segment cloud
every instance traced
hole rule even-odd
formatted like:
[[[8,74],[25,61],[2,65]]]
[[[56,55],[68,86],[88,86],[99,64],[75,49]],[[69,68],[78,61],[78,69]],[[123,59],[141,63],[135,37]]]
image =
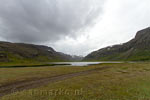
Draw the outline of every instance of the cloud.
[[[0,0],[0,40],[5,40],[15,42],[38,43],[45,44],[52,47],[58,51],[64,52],[64,53],[80,55],[85,55],[93,51],[107,46],[126,42],[134,37],[137,31],[150,26],[150,10],[149,3],[150,5],[150,0],[143,0],[145,1],[139,0]]]
[[[95,21],[99,16],[102,12],[102,10],[103,0],[0,0],[0,37],[5,39],[9,41],[18,42],[34,43],[55,42],[67,36],[71,37],[75,37],[80,35],[83,31],[92,26],[95,22]]]
[[[128,41],[134,37],[137,31],[146,28],[150,26],[150,8],[149,3],[150,5],[150,0],[144,0],[144,2],[141,0],[107,0],[103,6],[103,14],[101,15],[101,19],[98,21],[97,22],[95,26],[91,28],[88,32],[85,32],[86,35],[85,35],[81,37],[81,36],[74,40],[70,39],[65,39],[53,44],[53,46],[56,50],[65,52],[65,53],[81,55],[86,55],[91,52],[107,46],[123,43]],[[69,46],[69,50],[68,48]]]

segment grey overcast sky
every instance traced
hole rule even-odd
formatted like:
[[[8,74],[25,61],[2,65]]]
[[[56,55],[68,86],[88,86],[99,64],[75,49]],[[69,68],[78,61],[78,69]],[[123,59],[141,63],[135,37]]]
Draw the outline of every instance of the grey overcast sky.
[[[150,0],[0,0],[0,40],[2,41],[19,42],[39,44],[47,45],[53,47],[57,51],[63,52],[68,54],[79,55],[85,55],[95,50],[111,45],[122,43],[127,41],[133,38],[137,31],[150,26]]]

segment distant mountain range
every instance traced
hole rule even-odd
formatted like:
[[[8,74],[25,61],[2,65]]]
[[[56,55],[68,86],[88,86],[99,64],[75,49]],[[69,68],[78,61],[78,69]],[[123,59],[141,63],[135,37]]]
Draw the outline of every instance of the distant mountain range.
[[[46,62],[67,61],[81,61],[83,58],[83,61],[149,61],[150,59],[150,27],[139,31],[138,31],[134,39],[133,39],[126,43],[119,45],[109,46],[105,48],[100,49],[91,53],[84,58],[82,57],[69,55],[59,52],[56,51],[52,48],[47,46],[30,44],[20,43],[1,42],[0,43],[0,62],[22,62],[26,61],[33,62],[31,61]]]
[[[139,31],[138,31],[134,39],[133,39],[126,43],[119,45],[109,46],[105,48],[100,49],[91,53],[84,58],[83,60],[86,61],[149,61],[150,59],[150,27],[147,28]]]
[[[30,44],[18,43],[2,42],[0,42],[0,62],[18,62],[31,61],[29,62],[36,61],[42,62],[47,61],[47,62],[52,61],[77,61],[82,59],[82,57],[68,55],[60,52],[56,52],[53,48],[47,46],[39,45]]]

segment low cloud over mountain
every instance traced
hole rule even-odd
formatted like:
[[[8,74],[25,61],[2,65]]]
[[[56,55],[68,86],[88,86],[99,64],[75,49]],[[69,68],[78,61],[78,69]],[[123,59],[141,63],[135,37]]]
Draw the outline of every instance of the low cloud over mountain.
[[[101,6],[103,2],[103,0],[55,0],[0,0],[0,35],[1,37],[10,41],[18,42],[37,43],[53,41],[56,41],[66,36],[75,37],[77,33],[78,34],[82,34],[79,32],[87,28],[93,24],[95,19],[101,14]]]

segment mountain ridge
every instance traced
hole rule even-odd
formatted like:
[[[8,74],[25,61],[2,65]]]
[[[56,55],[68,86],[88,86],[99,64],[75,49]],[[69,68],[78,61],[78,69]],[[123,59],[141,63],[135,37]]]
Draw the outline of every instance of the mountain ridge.
[[[53,48],[46,46],[42,45],[38,45],[22,43],[14,43],[1,41],[0,44],[0,62],[21,62],[28,61],[26,62],[31,61],[31,62],[34,61],[42,62],[49,61],[47,62],[53,61],[51,62],[60,61],[70,61],[74,60],[71,55],[66,54],[59,52],[55,51]]]
[[[146,28],[137,32],[136,37],[131,40],[121,45],[115,45],[106,47],[93,52],[87,55],[83,60],[86,61],[103,61],[101,60],[108,61],[106,60],[119,61],[121,60],[126,61],[141,61],[150,60],[150,27]]]

